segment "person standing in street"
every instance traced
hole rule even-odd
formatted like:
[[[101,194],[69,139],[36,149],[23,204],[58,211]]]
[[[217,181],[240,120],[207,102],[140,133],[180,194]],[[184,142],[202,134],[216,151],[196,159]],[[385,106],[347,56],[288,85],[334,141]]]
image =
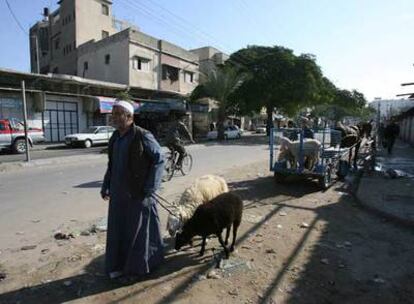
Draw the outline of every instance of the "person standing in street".
[[[148,131],[135,125],[133,121],[134,109],[131,103],[127,101],[118,101],[113,105],[112,116],[112,123],[116,130],[110,139],[108,146],[108,165],[101,190],[102,199],[109,201],[107,237],[105,261],[106,272],[111,279],[123,276],[129,278],[148,274],[164,260],[164,248],[156,202],[153,196],[160,185],[162,177],[164,161],[160,146],[152,134]]]
[[[386,142],[387,150],[389,155],[392,154],[393,147],[396,139],[398,136],[400,132],[400,129],[397,123],[393,120],[386,126],[386,127],[384,131],[384,138]]]

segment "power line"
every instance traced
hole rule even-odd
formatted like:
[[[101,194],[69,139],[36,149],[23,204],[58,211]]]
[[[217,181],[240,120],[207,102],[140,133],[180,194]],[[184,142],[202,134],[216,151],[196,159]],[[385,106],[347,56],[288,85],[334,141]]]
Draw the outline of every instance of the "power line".
[[[25,35],[28,35],[28,33],[21,24],[16,16],[13,11],[8,1],[9,0],[5,0],[5,2],[12,16],[19,27]]]
[[[165,29],[175,34],[179,37],[185,36],[191,39],[195,39],[204,44],[214,44],[218,41],[212,35],[206,34],[199,30],[203,35],[202,36],[194,30],[194,26],[183,18],[178,16],[164,8],[159,4],[154,3],[154,1],[148,0],[155,4],[160,8],[166,11],[176,19],[167,21],[167,16],[159,13],[159,11],[152,8],[142,2],[134,2],[131,0],[121,0],[120,4],[121,3],[127,6],[138,13],[150,18],[149,20],[165,26]],[[233,54],[231,62],[237,66],[247,68],[250,64],[250,58],[245,57],[243,54]],[[187,24],[185,25],[177,23],[177,19],[181,19]],[[213,38],[216,42],[210,41],[212,42],[205,43],[211,39],[206,39],[206,36]]]
[[[161,17],[160,16],[159,12],[142,3],[142,2],[137,3],[130,0],[120,0],[125,4],[126,4],[137,12],[146,14],[147,17],[153,18],[149,20],[158,21],[157,23],[164,25],[168,31],[173,32],[181,37],[183,34],[189,38],[198,40],[204,44],[211,38],[216,41],[211,41],[206,44],[212,44],[210,43],[216,44],[218,40],[212,36],[206,33],[199,29],[196,31],[193,29],[197,28],[183,18],[173,13],[167,9],[156,3],[152,0],[151,2],[163,10],[169,13],[169,15],[175,17],[175,20],[168,22]],[[234,57],[232,62],[239,65],[246,66],[246,62],[242,61],[242,57],[239,53],[236,61]],[[177,19],[181,19],[181,24],[177,23]],[[168,16],[162,15],[166,17]],[[200,33],[204,35],[200,35]]]

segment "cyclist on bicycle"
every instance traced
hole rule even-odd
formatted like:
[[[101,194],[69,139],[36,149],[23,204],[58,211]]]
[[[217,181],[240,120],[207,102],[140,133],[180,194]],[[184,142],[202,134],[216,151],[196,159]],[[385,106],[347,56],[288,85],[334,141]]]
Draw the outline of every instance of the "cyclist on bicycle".
[[[181,139],[183,136],[188,138],[191,143],[195,143],[191,134],[187,128],[183,121],[183,116],[177,118],[173,125],[170,129],[167,135],[166,142],[167,147],[170,149],[171,153],[176,150],[179,154],[177,162],[177,169],[181,168],[182,161],[186,154],[186,151],[183,144]]]

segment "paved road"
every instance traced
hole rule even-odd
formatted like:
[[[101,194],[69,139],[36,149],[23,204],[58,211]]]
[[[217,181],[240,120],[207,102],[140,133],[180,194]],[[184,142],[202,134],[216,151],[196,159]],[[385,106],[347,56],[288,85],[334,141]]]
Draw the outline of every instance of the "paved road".
[[[39,241],[51,235],[55,229],[64,224],[68,224],[74,219],[80,222],[86,222],[106,215],[107,204],[101,200],[98,194],[106,164],[106,155],[100,155],[95,158],[85,161],[78,157],[76,163],[25,168],[19,171],[0,173],[0,240],[1,248],[13,248],[32,241]],[[268,156],[267,146],[263,137],[257,137],[249,140],[233,141],[222,144],[213,143],[188,147],[195,161],[191,175],[184,177],[174,177],[172,181],[163,184],[163,194],[170,199],[174,199],[195,177],[209,173],[219,174],[232,168],[246,165],[261,160],[265,160]]]
[[[104,146],[96,146],[88,149],[80,148],[70,148],[64,145],[39,145],[34,147],[30,152],[31,159],[43,159],[55,157],[70,156],[77,155],[92,154],[96,154],[101,152]],[[26,154],[9,154],[11,153],[3,150],[0,154],[0,163],[6,163],[26,160]]]

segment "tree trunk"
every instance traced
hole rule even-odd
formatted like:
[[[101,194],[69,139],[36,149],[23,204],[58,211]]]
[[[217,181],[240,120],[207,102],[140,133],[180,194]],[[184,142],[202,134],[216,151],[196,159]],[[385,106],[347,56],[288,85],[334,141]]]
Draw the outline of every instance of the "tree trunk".
[[[218,128],[218,140],[223,140],[225,139],[224,128],[224,122],[226,117],[225,113],[225,109],[224,109],[220,107],[218,113],[217,130]]]
[[[268,137],[270,134],[270,130],[273,126],[273,107],[271,106],[266,106],[267,120],[266,133]]]

